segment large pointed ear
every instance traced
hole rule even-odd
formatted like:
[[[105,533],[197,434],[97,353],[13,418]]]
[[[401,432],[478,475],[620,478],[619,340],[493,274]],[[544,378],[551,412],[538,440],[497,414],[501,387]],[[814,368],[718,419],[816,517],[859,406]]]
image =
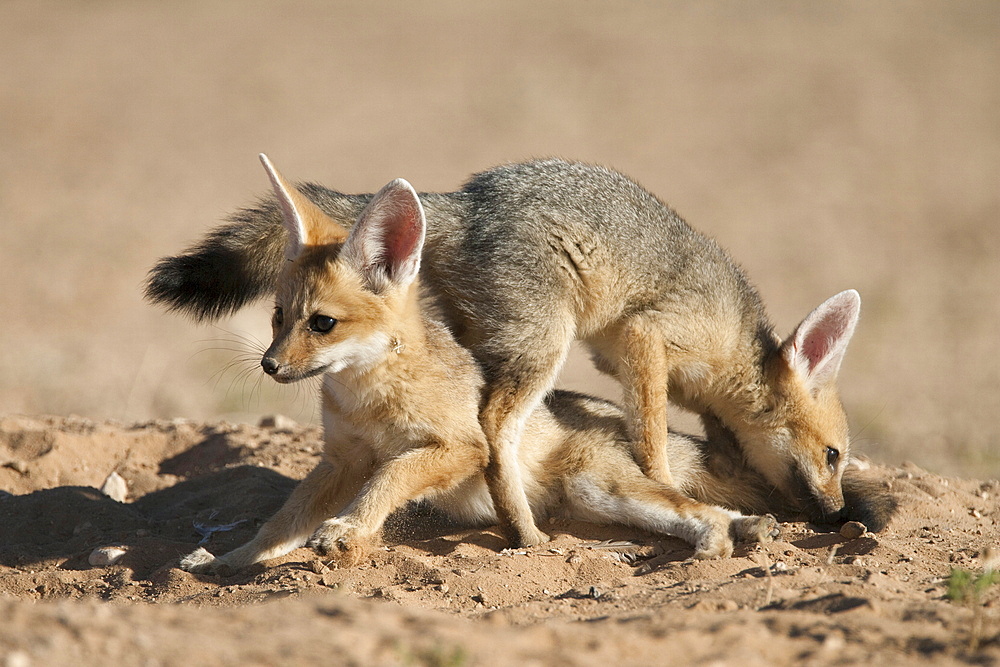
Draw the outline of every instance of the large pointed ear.
[[[276,169],[265,154],[261,153],[259,157],[271,182],[273,190],[282,212],[283,223],[289,234],[286,250],[286,259],[293,259],[299,255],[304,247],[312,245],[325,245],[342,243],[347,238],[347,231],[328,216],[296,188],[287,182]]]
[[[854,290],[847,290],[828,299],[808,315],[782,345],[780,353],[791,369],[803,379],[810,392],[814,393],[835,379],[858,320],[860,309],[860,295]]]
[[[405,287],[415,279],[419,270],[421,254],[425,236],[425,218],[422,205],[413,187],[404,179],[396,179],[385,186],[372,198],[353,227],[343,249],[341,257],[352,264],[364,277],[372,291],[379,292],[392,285]]]

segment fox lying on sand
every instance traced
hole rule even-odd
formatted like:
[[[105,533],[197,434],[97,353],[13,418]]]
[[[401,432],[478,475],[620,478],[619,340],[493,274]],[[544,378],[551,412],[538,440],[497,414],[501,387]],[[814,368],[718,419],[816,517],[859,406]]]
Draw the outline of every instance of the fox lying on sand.
[[[372,198],[349,233],[283,180],[263,155],[289,231],[288,260],[277,283],[273,342],[261,361],[264,371],[283,384],[322,374],[322,405],[325,436],[324,458],[251,542],[218,559],[202,548],[182,559],[183,569],[226,573],[283,554],[307,543],[352,562],[378,533],[389,514],[412,499],[427,498],[454,518],[471,523],[497,519],[483,475],[490,452],[478,416],[483,379],[475,361],[444,326],[424,316],[416,282],[426,227],[420,200],[406,181],[394,181]],[[542,516],[555,512],[591,521],[620,523],[683,538],[694,545],[696,558],[730,556],[734,539],[769,540],[778,532],[773,516],[750,516],[691,500],[673,488],[646,476],[635,462],[620,416],[610,404],[574,395],[558,394],[531,415],[519,453],[518,471],[533,511]]]
[[[598,367],[623,383],[627,430],[643,472],[662,483],[680,484],[667,449],[667,398],[702,415],[710,441],[718,431],[733,435],[748,464],[791,502],[818,520],[834,520],[845,510],[841,479],[850,454],[847,420],[834,382],[859,315],[860,298],[852,289],[832,297],[807,316],[784,342],[775,335],[759,296],[741,270],[715,242],[693,230],[670,209],[632,180],[605,168],[556,160],[544,160],[498,167],[474,176],[459,192],[420,195],[428,220],[422,278],[447,326],[480,363],[487,385],[478,416],[490,450],[486,479],[502,525],[512,545],[532,545],[548,539],[534,524],[529,503],[530,481],[522,480],[518,449],[526,423],[551,388],[575,338],[589,347]],[[282,205],[271,199],[239,213],[184,254],[162,259],[151,272],[146,297],[204,320],[219,317],[272,292],[286,265]],[[340,227],[349,228],[372,200],[372,195],[347,195],[310,184],[301,191]]]

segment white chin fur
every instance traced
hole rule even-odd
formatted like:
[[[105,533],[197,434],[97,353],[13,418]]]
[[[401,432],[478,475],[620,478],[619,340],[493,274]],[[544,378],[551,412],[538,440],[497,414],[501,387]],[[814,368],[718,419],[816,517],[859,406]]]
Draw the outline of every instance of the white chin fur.
[[[326,367],[326,372],[334,374],[345,370],[364,371],[371,368],[384,359],[390,348],[390,337],[384,333],[378,332],[363,338],[351,338],[340,342],[324,350],[316,359],[317,365]]]
[[[766,437],[753,440],[748,442],[745,450],[752,468],[758,471],[772,484],[780,488],[785,488],[792,473],[791,466],[791,435],[786,428],[780,428],[770,433]]]

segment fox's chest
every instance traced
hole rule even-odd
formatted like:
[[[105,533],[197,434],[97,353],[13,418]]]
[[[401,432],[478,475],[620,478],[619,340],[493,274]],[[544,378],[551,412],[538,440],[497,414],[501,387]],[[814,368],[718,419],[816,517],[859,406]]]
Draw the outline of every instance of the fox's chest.
[[[342,452],[352,452],[354,456],[361,456],[360,450],[369,450],[376,460],[397,456],[412,448],[425,444],[432,436],[432,429],[420,415],[407,410],[398,402],[387,401],[382,397],[360,394],[357,390],[341,385],[325,386],[323,392],[323,420],[327,449]]]

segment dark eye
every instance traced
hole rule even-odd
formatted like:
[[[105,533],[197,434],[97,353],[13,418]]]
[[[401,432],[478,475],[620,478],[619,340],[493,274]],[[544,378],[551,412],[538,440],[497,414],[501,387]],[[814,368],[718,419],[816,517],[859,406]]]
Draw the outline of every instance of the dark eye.
[[[283,322],[283,312],[281,308],[276,306],[273,313],[272,318],[272,324],[274,327],[278,327],[282,326]]]
[[[830,447],[826,447],[826,456],[827,464],[832,468],[836,468],[840,455],[840,451]]]
[[[334,327],[337,322],[337,320],[331,317],[319,314],[316,314],[311,317],[309,321],[309,329],[315,332],[322,333],[327,333]]]

